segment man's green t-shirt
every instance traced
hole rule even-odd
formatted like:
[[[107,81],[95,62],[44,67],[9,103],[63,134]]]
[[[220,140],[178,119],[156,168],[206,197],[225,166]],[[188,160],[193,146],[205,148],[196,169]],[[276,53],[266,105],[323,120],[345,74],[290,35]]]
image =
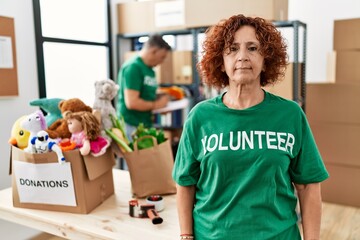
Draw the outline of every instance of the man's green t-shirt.
[[[297,202],[292,183],[304,184],[320,182],[329,177],[325,168],[304,113],[297,103],[282,98],[266,92],[264,101],[257,105],[243,110],[230,109],[223,104],[222,95],[198,104],[191,111],[185,124],[176,157],[173,173],[173,178],[180,185],[185,186],[196,185],[195,203],[193,213],[195,239],[238,239],[255,240],[276,239],[293,240],[300,239],[300,235],[296,225],[298,218],[295,210]]]
[[[155,76],[155,71],[144,63],[140,56],[136,56],[123,64],[119,72],[118,80],[118,84],[120,88],[117,107],[118,109],[118,115],[123,116],[126,123],[133,126],[138,126],[141,122],[147,127],[152,126],[152,115],[151,111],[143,111],[131,110],[127,108],[125,104],[124,93],[124,89],[130,89],[135,90],[140,92],[140,98],[146,101],[156,101],[156,90],[158,86]]]

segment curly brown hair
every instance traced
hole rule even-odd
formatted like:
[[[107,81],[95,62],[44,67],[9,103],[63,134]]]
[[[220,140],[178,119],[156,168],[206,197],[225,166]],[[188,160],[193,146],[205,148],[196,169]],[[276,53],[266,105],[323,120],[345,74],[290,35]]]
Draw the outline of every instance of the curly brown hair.
[[[227,19],[222,21],[206,30],[206,38],[203,44],[202,58],[197,65],[198,70],[203,82],[211,86],[218,88],[223,88],[229,85],[229,79],[226,73],[220,70],[223,64],[223,53],[230,47],[234,40],[234,34],[239,28],[246,25],[254,27],[256,36],[260,43],[260,52],[264,57],[264,65],[266,70],[261,72],[260,81],[261,86],[265,86],[276,82],[284,78],[288,57],[286,50],[287,46],[278,29],[270,22],[258,17],[246,17],[240,14],[241,15],[235,15]]]

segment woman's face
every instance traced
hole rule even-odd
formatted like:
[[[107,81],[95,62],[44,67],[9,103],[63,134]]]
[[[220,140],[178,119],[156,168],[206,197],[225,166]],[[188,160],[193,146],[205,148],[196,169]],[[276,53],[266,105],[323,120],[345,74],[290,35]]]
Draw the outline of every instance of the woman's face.
[[[236,84],[249,84],[260,83],[260,74],[264,67],[264,57],[260,53],[260,43],[257,39],[255,33],[255,29],[251,26],[241,26],[235,33],[234,38],[234,42],[230,45],[229,49],[225,49],[223,54],[223,58],[224,64],[222,68],[225,71],[229,78],[229,82],[230,86],[235,83]]]

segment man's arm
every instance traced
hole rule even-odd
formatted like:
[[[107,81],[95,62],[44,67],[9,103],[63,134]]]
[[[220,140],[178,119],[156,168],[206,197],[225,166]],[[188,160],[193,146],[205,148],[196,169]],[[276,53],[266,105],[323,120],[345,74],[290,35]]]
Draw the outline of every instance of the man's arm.
[[[311,184],[295,184],[296,190],[297,190],[300,204],[301,213],[303,230],[303,234],[304,240],[320,240],[320,233],[321,219],[322,209],[321,190],[320,183],[313,183]]]
[[[132,110],[143,111],[148,111],[156,109],[165,107],[169,101],[169,97],[166,95],[162,95],[157,99],[154,101],[146,101],[141,98],[140,97],[140,92],[135,90],[127,89],[124,91],[125,103],[127,108]]]

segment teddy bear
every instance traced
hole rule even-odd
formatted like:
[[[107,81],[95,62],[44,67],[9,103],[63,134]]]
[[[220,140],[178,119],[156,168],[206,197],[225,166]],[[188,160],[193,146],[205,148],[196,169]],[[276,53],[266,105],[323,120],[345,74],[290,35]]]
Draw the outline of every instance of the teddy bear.
[[[106,138],[111,141],[111,138],[110,138],[106,135],[104,130],[109,129],[111,129],[113,126],[110,116],[111,113],[114,116],[116,116],[116,111],[111,102],[115,97],[117,94],[119,89],[119,85],[116,84],[113,80],[109,79],[105,79],[103,80],[99,80],[95,82],[95,98],[93,106],[93,109],[99,111],[101,116],[101,121],[102,135]]]
[[[71,136],[66,120],[63,118],[57,120],[48,127],[46,131],[47,131],[50,137],[50,138],[55,139],[59,138],[63,139],[70,138]],[[72,112],[86,111],[91,112],[93,111],[91,107],[87,105],[78,98],[70,98],[72,99],[63,100],[59,102],[59,108],[62,114],[69,111]]]

